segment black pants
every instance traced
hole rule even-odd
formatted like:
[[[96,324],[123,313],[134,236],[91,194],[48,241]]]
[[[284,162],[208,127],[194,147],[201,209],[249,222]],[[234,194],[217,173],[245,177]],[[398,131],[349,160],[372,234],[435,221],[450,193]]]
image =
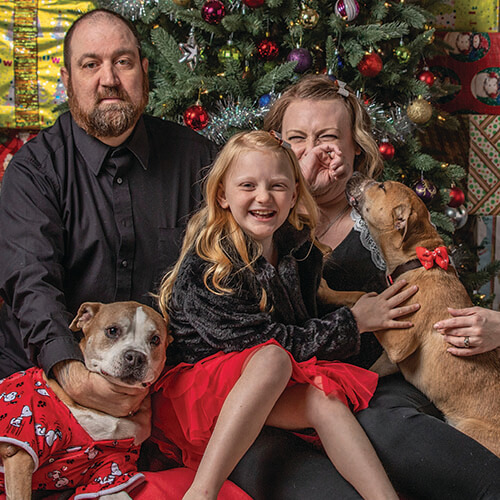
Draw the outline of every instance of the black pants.
[[[442,421],[440,414],[424,395],[406,382],[400,374],[380,379],[378,388],[368,408],[358,413],[357,417],[375,448],[394,486],[400,493],[413,500],[453,500],[500,499],[500,459],[473,440]],[[241,461],[230,478],[256,500],[340,500],[361,499],[359,495],[339,474],[325,455],[291,433],[267,426]]]

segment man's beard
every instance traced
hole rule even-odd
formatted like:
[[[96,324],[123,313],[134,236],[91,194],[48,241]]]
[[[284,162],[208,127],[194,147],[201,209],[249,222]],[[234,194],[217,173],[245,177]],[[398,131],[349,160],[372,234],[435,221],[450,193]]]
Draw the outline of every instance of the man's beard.
[[[134,126],[147,105],[149,90],[149,85],[147,75],[143,72],[143,78],[142,99],[138,104],[134,104],[126,91],[118,87],[107,87],[96,96],[95,104],[92,110],[88,112],[81,108],[78,99],[73,90],[71,78],[69,78],[67,91],[69,108],[74,119],[79,126],[88,134],[95,137],[118,137]],[[123,102],[106,105],[100,107],[99,104],[103,98],[119,98]]]

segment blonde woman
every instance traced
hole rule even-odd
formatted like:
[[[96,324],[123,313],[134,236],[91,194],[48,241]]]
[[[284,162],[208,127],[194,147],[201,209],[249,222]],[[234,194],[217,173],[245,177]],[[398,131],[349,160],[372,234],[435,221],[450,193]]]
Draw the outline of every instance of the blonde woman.
[[[296,154],[303,173],[310,185],[320,213],[316,234],[320,242],[332,248],[325,260],[323,276],[331,287],[338,290],[360,290],[380,292],[386,288],[384,265],[364,225],[348,207],[344,191],[346,183],[353,171],[359,170],[371,176],[380,175],[382,164],[377,145],[371,134],[370,120],[366,111],[351,90],[341,82],[324,75],[307,75],[286,90],[273,106],[266,118],[265,127],[281,132]],[[404,496],[412,500],[448,499],[461,500],[500,498],[500,460],[476,442],[442,421],[442,416],[427,398],[399,375],[381,378],[368,408],[355,415],[372,442],[393,483]],[[357,498],[355,494],[322,454],[305,446],[303,442],[279,430],[267,428],[260,436],[230,478],[257,500],[268,500],[269,478],[273,478],[273,499],[300,500],[307,498],[322,500]],[[491,335],[492,327],[479,329],[471,325],[492,324],[486,310],[450,311],[463,316],[441,322],[435,327],[443,330],[454,354],[467,355],[463,342],[464,336],[470,336],[470,345],[476,352],[498,346],[498,341]],[[372,334],[367,332],[361,335],[360,354],[345,361],[368,368],[383,351]],[[456,323],[462,327],[455,330]]]

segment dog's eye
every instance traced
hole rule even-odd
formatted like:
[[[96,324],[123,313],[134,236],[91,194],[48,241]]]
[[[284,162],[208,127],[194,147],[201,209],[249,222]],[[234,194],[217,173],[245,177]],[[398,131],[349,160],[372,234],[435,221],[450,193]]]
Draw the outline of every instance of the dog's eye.
[[[114,326],[106,328],[106,336],[111,339],[118,337],[119,333],[119,328],[118,328]]]
[[[156,335],[154,335],[151,339],[150,341],[151,345],[158,346],[161,342],[160,336]]]
[[[385,187],[384,183],[380,183],[378,186],[379,188],[385,191]]]

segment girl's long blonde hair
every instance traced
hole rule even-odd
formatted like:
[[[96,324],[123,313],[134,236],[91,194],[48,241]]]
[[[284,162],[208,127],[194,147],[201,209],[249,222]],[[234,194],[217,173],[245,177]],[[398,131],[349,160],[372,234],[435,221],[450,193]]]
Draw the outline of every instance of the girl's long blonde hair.
[[[173,287],[184,259],[189,252],[193,250],[204,260],[209,263],[203,277],[205,286],[215,294],[233,293],[228,279],[238,266],[252,269],[253,264],[262,253],[262,246],[253,240],[240,228],[229,209],[223,209],[218,202],[218,192],[226,174],[232,165],[236,163],[241,155],[251,151],[261,151],[277,155],[289,164],[296,182],[297,200],[288,217],[290,224],[298,230],[302,230],[305,224],[310,227],[312,241],[317,221],[317,208],[293,151],[268,131],[252,131],[236,134],[230,139],[221,151],[205,180],[204,189],[204,206],[192,216],[187,226],[179,258],[173,268],[164,277],[161,283],[158,298],[162,313],[167,317]],[[263,290],[260,306],[263,311],[266,307],[266,295]]]

